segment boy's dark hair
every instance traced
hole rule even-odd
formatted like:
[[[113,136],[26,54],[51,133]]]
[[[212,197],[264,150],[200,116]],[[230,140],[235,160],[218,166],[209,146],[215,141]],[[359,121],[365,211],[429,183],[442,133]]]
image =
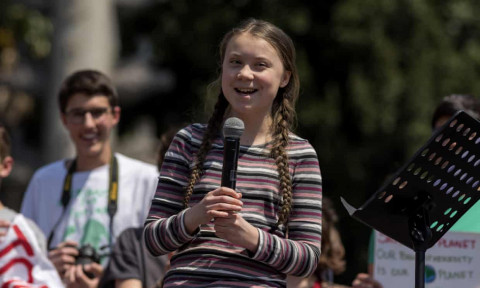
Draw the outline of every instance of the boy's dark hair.
[[[118,106],[118,96],[111,79],[101,72],[94,70],[81,70],[72,74],[65,79],[62,84],[58,96],[59,105],[61,113],[64,113],[68,102],[73,95],[80,93],[90,96],[101,95],[107,97],[111,107]]]
[[[1,123],[0,124],[0,160],[2,160],[6,158],[4,157],[10,156],[11,150],[11,140],[8,132],[5,126]]]
[[[457,111],[463,110],[471,116],[480,121],[480,101],[471,95],[465,94],[453,94],[447,96],[443,98],[442,102],[436,108],[433,115],[431,125],[434,129],[436,123],[441,117],[445,116],[450,117],[454,115]]]

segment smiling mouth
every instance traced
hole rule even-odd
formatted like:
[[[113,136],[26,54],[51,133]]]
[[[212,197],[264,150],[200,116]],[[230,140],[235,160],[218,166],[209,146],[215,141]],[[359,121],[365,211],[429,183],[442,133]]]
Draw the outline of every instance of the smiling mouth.
[[[83,134],[81,138],[86,141],[93,141],[97,139],[98,137],[98,135],[96,134]]]
[[[249,88],[247,89],[235,88],[235,91],[238,93],[247,95],[252,94],[258,91],[257,89],[253,89]]]

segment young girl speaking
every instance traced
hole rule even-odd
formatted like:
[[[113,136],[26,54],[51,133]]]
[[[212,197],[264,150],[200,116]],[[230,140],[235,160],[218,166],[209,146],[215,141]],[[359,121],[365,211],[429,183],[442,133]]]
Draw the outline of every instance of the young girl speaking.
[[[146,222],[145,239],[148,249],[156,256],[176,251],[171,260],[171,267],[164,279],[164,287],[286,287],[285,275],[309,276],[315,269],[320,257],[322,184],[317,156],[309,142],[293,134],[290,130],[295,118],[294,106],[299,90],[299,80],[295,63],[295,50],[292,40],[280,29],[268,22],[250,19],[226,34],[220,45],[221,75],[215,83],[221,87],[213,113],[207,124],[193,124],[179,131],[167,152],[160,174],[159,184]],[[235,190],[221,186],[223,145],[222,125],[228,117],[237,117],[244,122],[244,131],[240,139],[240,149]]]

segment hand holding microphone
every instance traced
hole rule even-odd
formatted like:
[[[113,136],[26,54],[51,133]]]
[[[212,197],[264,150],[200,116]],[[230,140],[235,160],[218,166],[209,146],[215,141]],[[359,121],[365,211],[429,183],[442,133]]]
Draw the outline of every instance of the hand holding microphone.
[[[215,234],[219,237],[247,249],[252,252],[256,251],[258,244],[258,232],[256,228],[249,223],[239,214],[237,210],[224,210],[229,214],[225,217],[218,217],[214,219]],[[237,170],[239,151],[240,139],[244,130],[244,125],[243,121],[234,117],[226,119],[223,130],[224,138],[224,149],[222,173],[221,185],[221,189],[226,189],[222,187],[227,187],[233,190],[236,188]],[[235,192],[237,197],[241,197],[241,194]]]
[[[226,120],[223,127],[224,139],[224,145],[223,162],[221,183],[221,187],[207,193],[202,200],[189,211],[187,213],[185,221],[189,233],[193,232],[199,225],[208,223],[214,218],[220,217],[221,218],[229,217],[230,213],[240,211],[243,204],[241,200],[241,194],[235,192],[237,167],[240,142],[240,138],[244,130],[244,125],[243,121],[235,117],[231,117]]]
[[[235,117],[231,117],[226,120],[223,127],[224,141],[223,166],[222,170],[221,187],[207,193],[204,198],[187,213],[185,220],[187,231],[191,234],[197,229],[198,225],[205,224],[213,220],[215,235],[218,237],[245,248],[252,252],[256,251],[258,244],[258,230],[242,217],[242,214],[237,212],[241,211],[243,204],[241,200],[242,195],[235,191],[236,185],[240,140],[244,130],[244,125],[243,121]]]

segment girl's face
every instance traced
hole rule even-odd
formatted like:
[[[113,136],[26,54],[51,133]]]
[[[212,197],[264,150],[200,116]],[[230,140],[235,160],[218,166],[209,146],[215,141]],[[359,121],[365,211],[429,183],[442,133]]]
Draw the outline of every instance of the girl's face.
[[[253,36],[248,33],[243,33],[233,37],[228,43],[222,65],[222,90],[232,109],[233,116],[238,116],[242,118],[248,117],[248,115],[263,116],[269,116],[273,102],[280,87],[285,87],[288,83],[291,75],[290,71],[286,71],[282,62],[276,50],[266,41],[258,37]]]

